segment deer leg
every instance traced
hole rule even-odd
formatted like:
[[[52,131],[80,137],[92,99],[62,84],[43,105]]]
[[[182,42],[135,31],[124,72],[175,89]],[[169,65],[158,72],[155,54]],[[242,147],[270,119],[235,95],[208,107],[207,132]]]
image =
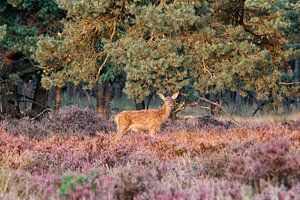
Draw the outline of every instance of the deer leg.
[[[116,135],[114,137],[113,135],[113,140],[116,141],[123,137],[125,134],[126,136],[127,130],[128,132],[129,127],[118,127],[118,131]]]
[[[120,123],[120,121],[122,121],[122,116],[118,116],[118,114],[115,119],[117,127],[117,136],[120,137],[121,137],[126,134],[130,127],[130,124],[125,122],[125,123]],[[124,122],[124,119],[123,121]]]
[[[122,136],[126,134],[128,131],[130,127],[118,127],[118,130],[117,134]]]
[[[159,129],[159,127],[154,127],[150,129],[149,132],[151,137],[155,136]]]

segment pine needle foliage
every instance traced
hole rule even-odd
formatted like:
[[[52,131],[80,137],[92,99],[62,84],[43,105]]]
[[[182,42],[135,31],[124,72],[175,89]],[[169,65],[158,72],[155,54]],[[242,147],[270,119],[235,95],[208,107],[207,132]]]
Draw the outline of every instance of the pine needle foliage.
[[[58,20],[63,17],[63,12],[58,7],[54,0],[5,0],[0,2],[0,40],[3,39],[0,43],[1,48],[12,51],[16,51],[30,58],[35,50],[37,41],[38,41],[38,36],[46,32],[49,34],[55,33],[60,27]],[[6,31],[5,37],[3,36]]]
[[[0,27],[0,41],[4,39],[4,37],[6,34],[6,30],[7,26],[5,25],[1,26]]]
[[[288,88],[280,85],[281,79],[279,68],[280,62],[287,59],[294,51],[285,48],[290,39],[286,33],[295,23],[288,14],[298,4],[292,0],[283,2],[278,0],[228,0],[224,1],[176,0],[120,0],[116,1],[92,0],[79,1],[71,0],[57,0],[59,7],[67,11],[67,18],[63,21],[64,27],[63,31],[57,35],[41,37],[38,43],[38,48],[35,54],[35,58],[44,69],[45,74],[43,81],[45,87],[61,86],[70,81],[76,84],[85,83],[88,88],[100,81],[114,81],[120,77],[123,71],[126,75],[125,91],[129,97],[134,97],[140,100],[149,95],[153,90],[171,93],[182,90],[188,86],[204,93],[219,93],[225,90],[235,91],[242,95],[246,95],[251,92],[256,94],[257,99],[270,102],[274,105],[280,105],[282,94],[296,95],[299,88]],[[111,72],[107,77],[107,71]]]

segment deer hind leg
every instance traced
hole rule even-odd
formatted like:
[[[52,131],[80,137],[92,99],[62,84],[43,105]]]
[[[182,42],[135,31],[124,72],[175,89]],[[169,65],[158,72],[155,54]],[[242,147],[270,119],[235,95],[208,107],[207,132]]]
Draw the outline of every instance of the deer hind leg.
[[[122,116],[117,115],[115,118],[115,120],[117,128],[117,131],[116,135],[112,138],[115,140],[117,140],[121,138],[128,130],[129,126],[126,124],[120,123]]]
[[[123,124],[117,123],[117,134],[122,135],[122,136],[126,134],[130,128],[130,124],[127,123]]]
[[[113,138],[113,140],[117,141],[118,140],[121,138],[128,132],[129,128],[127,125],[127,127],[125,126],[118,126],[117,129],[118,129],[116,134]]]
[[[117,134],[122,136],[126,134],[128,131],[130,127],[128,126],[120,126],[119,125]]]

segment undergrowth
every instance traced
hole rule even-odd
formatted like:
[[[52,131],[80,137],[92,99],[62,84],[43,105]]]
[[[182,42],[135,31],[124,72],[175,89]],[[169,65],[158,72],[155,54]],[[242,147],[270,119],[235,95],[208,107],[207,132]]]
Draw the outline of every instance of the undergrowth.
[[[152,138],[147,133],[130,133],[118,140],[114,140],[115,128],[113,123],[105,121],[101,116],[90,110],[72,107],[57,113],[51,113],[39,121],[34,121],[27,119],[2,121],[0,127],[0,199],[130,199],[158,199],[162,200],[179,199],[276,199],[281,200],[300,199],[300,131],[297,120],[280,123],[261,123],[255,122],[239,124],[228,121],[222,121],[209,117],[199,118],[193,125],[178,121],[166,123],[157,135]]]

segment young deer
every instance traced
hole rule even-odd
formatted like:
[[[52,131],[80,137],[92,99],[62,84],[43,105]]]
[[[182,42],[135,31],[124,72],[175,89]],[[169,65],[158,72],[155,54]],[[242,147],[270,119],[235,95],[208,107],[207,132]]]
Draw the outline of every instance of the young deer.
[[[164,103],[162,107],[158,109],[141,110],[133,111],[124,111],[118,114],[115,118],[115,119],[117,126],[118,132],[117,136],[122,136],[126,134],[129,130],[136,131],[148,131],[152,137],[153,136],[154,136],[160,128],[163,123],[168,119],[172,109],[173,105],[173,101],[177,98],[179,93],[174,94],[172,97],[164,97],[162,94],[158,93],[159,97],[164,101]]]

